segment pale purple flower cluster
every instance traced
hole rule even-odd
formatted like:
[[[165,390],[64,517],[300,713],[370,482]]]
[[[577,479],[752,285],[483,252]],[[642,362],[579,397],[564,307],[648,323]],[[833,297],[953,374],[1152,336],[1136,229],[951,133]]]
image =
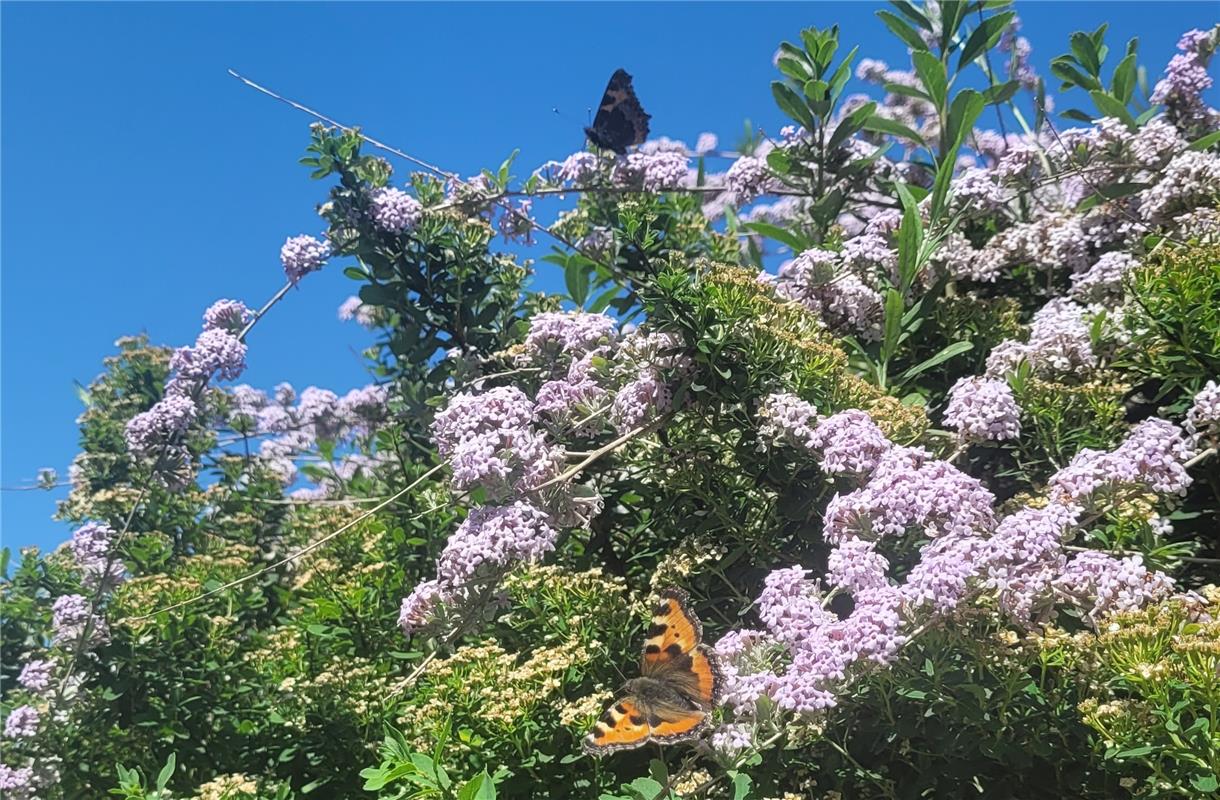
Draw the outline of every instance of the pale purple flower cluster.
[[[1016,621],[1026,625],[1049,609],[1053,600],[1052,591],[1053,583],[1066,564],[1063,542],[1072,537],[1082,511],[1078,506],[1053,502],[1043,508],[1023,508],[1001,520],[993,536],[987,541],[983,562],[986,566],[986,586],[996,592],[1000,609]]]
[[[934,539],[921,548],[919,562],[913,566],[899,590],[907,608],[930,607],[935,614],[947,615],[969,596],[986,554],[986,541],[978,537],[950,535]]]
[[[1189,129],[1198,127],[1212,128],[1217,121],[1215,112],[1209,109],[1201,95],[1214,84],[1207,68],[1216,46],[1216,33],[1195,29],[1184,34],[1176,45],[1181,52],[1172,58],[1166,68],[1164,76],[1155,86],[1150,99],[1153,103],[1165,105],[1170,117],[1178,127]]]
[[[282,247],[280,255],[285,275],[294,285],[307,274],[320,269],[331,256],[331,246],[307,234],[288,238]]]
[[[215,375],[224,380],[236,380],[246,368],[245,358],[248,346],[227,330],[213,328],[204,331],[198,336],[194,346],[186,346],[176,349],[171,358],[170,367],[176,373],[175,382],[190,382],[200,385],[205,384]]]
[[[725,179],[732,201],[740,205],[750,202],[768,191],[772,181],[770,173],[764,159],[748,156],[740,156],[727,170]]]
[[[1123,294],[1123,281],[1126,275],[1138,266],[1137,259],[1126,253],[1116,251],[1104,254],[1086,271],[1072,275],[1071,296],[1081,302],[1093,302],[1109,304],[1121,299]]]
[[[538,560],[553,549],[558,533],[547,514],[528,503],[517,501],[508,505],[475,507],[449,540],[437,563],[437,579],[418,585],[403,602],[398,623],[408,635],[431,621],[439,605],[460,604],[482,586],[494,587],[506,572],[518,564]]]
[[[503,207],[502,212],[497,222],[497,228],[507,242],[519,241],[526,244],[532,244],[532,235],[535,225],[531,215],[533,202],[533,198],[525,198],[517,201],[515,207]]]
[[[217,329],[234,335],[238,334],[252,317],[252,311],[239,301],[225,299],[221,299],[212,304],[204,313],[204,331]]]
[[[759,434],[765,441],[778,442],[813,451],[813,430],[820,418],[816,409],[813,405],[790,393],[780,392],[769,395],[760,405],[758,414],[760,419]]]
[[[881,457],[868,482],[861,488],[846,494],[838,494],[829,502],[824,515],[824,537],[835,543],[858,537],[873,539],[889,536],[903,536],[912,527],[927,537],[949,536],[967,537],[988,534],[994,526],[993,497],[978,480],[967,475],[946,462],[934,459],[922,449],[891,447]]]
[[[524,343],[524,353],[531,363],[552,363],[561,356],[567,356],[575,360],[592,353],[604,354],[617,338],[617,322],[605,314],[574,311],[570,312],[545,312],[534,315],[530,321],[530,328]]]
[[[1058,596],[1086,610],[1088,616],[1095,624],[1104,616],[1111,613],[1135,611],[1149,603],[1164,599],[1174,593],[1174,582],[1166,575],[1158,571],[1149,571],[1143,564],[1141,556],[1136,555],[1119,559],[1102,552],[1088,551],[1075,554],[1054,582],[1054,588]]]
[[[753,725],[741,723],[727,723],[719,726],[711,733],[711,746],[713,751],[724,758],[733,759],[753,746]]]
[[[496,431],[523,429],[529,426],[534,414],[534,407],[526,394],[516,387],[506,386],[494,388],[480,394],[462,393],[452,398],[445,409],[436,415],[431,430],[434,442],[441,456],[447,457],[456,451],[465,441]]]
[[[4,729],[4,735],[9,738],[26,738],[34,736],[37,732],[41,717],[37,709],[29,705],[22,705],[12,709],[6,719]]]
[[[820,464],[823,471],[832,474],[866,475],[874,470],[884,455],[893,446],[866,412],[856,409],[848,409],[821,420],[814,429],[808,440],[809,446],[820,455]]]
[[[198,411],[193,399],[177,394],[169,393],[148,410],[137,415],[128,421],[125,430],[125,438],[129,452],[137,458],[164,459],[169,451],[178,451],[182,449],[181,439],[196,418]]]
[[[1012,22],[1002,35],[998,45],[1000,51],[1009,54],[1009,74],[1020,83],[1023,88],[1030,91],[1036,90],[1038,83],[1038,74],[1029,61],[1032,53],[1032,46],[1027,38],[1016,34],[1020,29],[1020,21],[1019,17],[1014,17]]]
[[[582,186],[590,183],[599,175],[600,160],[595,154],[585,151],[574,153],[566,158],[558,168],[557,177],[563,182]]]
[[[1178,214],[1203,206],[1214,205],[1220,197],[1220,156],[1210,152],[1186,151],[1174,157],[1166,168],[1160,181],[1139,193],[1140,209],[1147,219],[1155,221],[1165,221]]]
[[[1049,482],[1053,498],[1086,506],[1095,502],[1097,493],[1109,495],[1130,491],[1184,495],[1192,480],[1184,465],[1192,454],[1188,441],[1181,428],[1166,420],[1152,418],[1137,424],[1115,451],[1105,452],[1084,448],[1067,465],[1052,476]]]
[[[889,585],[887,574],[890,565],[887,557],[875,551],[875,544],[861,539],[849,539],[837,545],[829,554],[825,580],[829,585],[850,591],[854,594],[867,590],[881,588]]]
[[[952,185],[952,194],[955,204],[964,211],[975,214],[991,214],[1004,207],[1008,201],[1008,196],[1003,186],[998,183],[994,171],[972,167],[955,176]]]
[[[587,416],[596,408],[603,404],[608,395],[607,390],[589,377],[579,362],[572,367],[567,378],[549,381],[541,385],[535,397],[535,414],[540,419],[544,419],[557,426],[562,427]],[[600,427],[600,423],[590,421],[574,431],[575,435],[591,435]]]
[[[34,773],[31,767],[14,768],[0,762],[0,795],[10,800],[32,800],[36,790]]]
[[[1006,381],[981,377],[966,377],[958,380],[949,392],[949,400],[944,413],[944,425],[956,430],[963,439],[973,441],[1017,439],[1020,434],[1020,410],[1011,389]]]
[[[659,192],[681,188],[687,184],[690,173],[689,160],[684,151],[663,151],[652,153],[639,152],[630,154],[616,165],[613,176],[615,183],[624,186],[642,189],[649,192]]]
[[[48,659],[33,659],[24,666],[18,677],[18,684],[32,693],[39,694],[46,691],[51,686],[51,678],[55,668],[55,663]]]
[[[123,562],[112,552],[118,535],[108,524],[90,521],[76,530],[68,544],[83,578],[83,584],[89,588],[107,591],[118,585],[124,579],[125,569]]]
[[[645,368],[632,380],[623,385],[617,392],[610,413],[611,422],[620,433],[625,433],[669,411],[672,406],[672,392],[655,369]]]
[[[106,620],[94,613],[87,598],[81,595],[72,594],[59,597],[54,602],[52,608],[52,618],[53,640],[55,644],[73,647],[80,640],[84,648],[91,648],[109,642],[109,628]],[[87,628],[90,634],[82,640]]]
[[[897,251],[890,247],[886,236],[877,232],[866,232],[844,241],[841,253],[844,265],[854,271],[864,274],[871,270],[877,270],[888,276],[895,276],[898,257]]]
[[[853,274],[843,275],[832,281],[836,265],[840,264],[840,254],[823,249],[811,249],[803,252],[794,259],[781,266],[776,283],[776,291],[780,296],[801,304],[822,318],[832,330],[858,335],[867,340],[879,340],[882,311],[882,296]]]
[[[354,321],[367,328],[372,328],[376,324],[374,308],[364,304],[358,296],[350,296],[340,306],[338,310],[338,318],[342,321]]]
[[[374,224],[383,231],[394,234],[398,234],[415,228],[419,223],[422,216],[422,205],[408,193],[394,187],[381,187],[371,191],[369,195],[369,211]]]
[[[715,133],[703,132],[698,136],[694,150],[696,154],[701,155],[707,154],[716,150],[718,146],[718,138]]]
[[[1014,369],[1021,360],[1027,361],[1035,373],[1050,376],[1091,371],[1095,367],[1097,359],[1093,351],[1090,327],[1085,317],[1087,310],[1065,298],[1054,298],[1035,314],[1031,324],[1029,341],[1025,343],[1009,340],[995,347],[987,358],[986,373],[988,377],[1001,377]]]
[[[1189,434],[1196,440],[1220,437],[1220,385],[1214,380],[1210,380],[1201,391],[1194,396],[1191,408],[1187,411],[1184,427]]]

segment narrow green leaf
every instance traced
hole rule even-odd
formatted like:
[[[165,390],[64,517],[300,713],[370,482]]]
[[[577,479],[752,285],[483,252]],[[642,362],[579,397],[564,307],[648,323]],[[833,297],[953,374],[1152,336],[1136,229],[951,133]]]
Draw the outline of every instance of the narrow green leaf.
[[[912,54],[912,60],[923,87],[937,109],[942,109],[945,105],[948,82],[944,64],[932,54],[926,51],[917,51]]]
[[[1070,35],[1069,42],[1070,48],[1078,64],[1085,69],[1090,76],[1097,77],[1100,72],[1100,59],[1096,44],[1089,34],[1078,31]]]
[[[890,31],[900,39],[915,52],[927,52],[927,45],[911,26],[891,12],[882,10],[876,13]]]
[[[901,330],[901,321],[905,308],[902,293],[892,288],[887,290],[884,301],[883,336],[881,352],[883,361],[888,361],[896,351]]]
[[[811,113],[799,95],[788,85],[779,81],[773,81],[771,85],[773,95],[779,108],[792,119],[804,126],[808,130],[815,130],[814,121]]]
[[[864,126],[867,120],[873,116],[877,107],[876,102],[870,102],[853,111],[839,122],[829,140],[827,146],[828,151],[832,152],[848,139],[860,131]]]
[[[810,244],[800,235],[774,224],[759,222],[752,222],[743,225],[747,229],[778,241],[788,246],[795,254],[809,248]]]
[[[1020,87],[1019,81],[1011,80],[1004,83],[993,85],[984,90],[982,94],[984,101],[987,105],[996,105],[1004,103],[1013,97]]]
[[[170,753],[156,780],[156,787],[159,792],[164,790],[176,769],[176,753]]]
[[[928,359],[904,371],[902,375],[903,380],[909,380],[922,373],[956,356],[973,349],[973,342],[966,340],[952,343]]]
[[[871,131],[885,133],[901,138],[907,139],[918,144],[922,147],[926,147],[926,143],[920,135],[910,128],[894,120],[882,116],[874,115],[864,122],[863,129]]]
[[[1188,149],[1195,151],[1203,151],[1220,141],[1220,131],[1215,131],[1197,139],[1189,144]]]
[[[1125,105],[1130,102],[1136,87],[1137,69],[1137,57],[1136,53],[1130,53],[1121,60],[1115,69],[1111,82],[1111,94]]]
[[[959,72],[985,52],[994,47],[1017,12],[1008,11],[985,19],[971,34],[963,47],[958,60],[957,71]]]
[[[1123,122],[1133,132],[1137,127],[1136,121],[1123,103],[1103,91],[1096,90],[1090,92],[1090,96],[1103,116],[1116,118]]]

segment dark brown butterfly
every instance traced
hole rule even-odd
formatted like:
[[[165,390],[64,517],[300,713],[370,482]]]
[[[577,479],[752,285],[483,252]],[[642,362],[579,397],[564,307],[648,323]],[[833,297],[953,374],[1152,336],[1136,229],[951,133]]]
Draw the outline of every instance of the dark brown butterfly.
[[[588,139],[600,148],[612,150],[620,155],[625,154],[627,147],[642,143],[648,135],[650,115],[645,112],[635,94],[632,84],[632,76],[622,69],[618,69],[610,78],[592,125],[584,129]]]
[[[698,618],[689,611],[684,592],[671,588],[663,591],[649,628],[641,662],[641,677],[627,682],[624,688],[626,694],[609,707],[582,743],[586,752],[596,755],[637,747],[648,742],[673,743],[695,738],[710,724],[711,712],[721,699],[723,679],[716,654],[701,641],[702,627]]]

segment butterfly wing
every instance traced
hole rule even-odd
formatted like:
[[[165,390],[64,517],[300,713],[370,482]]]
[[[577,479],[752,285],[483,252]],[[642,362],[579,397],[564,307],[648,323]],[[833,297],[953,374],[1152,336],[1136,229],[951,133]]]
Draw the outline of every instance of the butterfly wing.
[[[688,740],[699,735],[709,723],[709,715],[701,709],[686,708],[659,698],[646,699],[636,695],[627,695],[608,708],[581,744],[587,753],[600,756],[620,750],[634,748],[651,741],[667,744]]]
[[[642,706],[640,700],[632,695],[619,700],[606,711],[583,741],[583,750],[594,755],[602,755],[618,750],[636,747],[648,741],[651,731],[646,710]]]
[[[716,655],[708,646],[701,643],[702,627],[697,617],[690,611],[685,593],[677,589],[670,588],[663,591],[654,612],[648,632],[641,663],[641,675],[666,683],[700,708],[710,709],[719,702],[724,679]]]
[[[639,144],[645,140],[649,132],[649,116],[643,109],[633,89],[631,75],[619,68],[610,78],[592,126],[586,129],[587,136],[598,146],[623,155],[627,147]]]

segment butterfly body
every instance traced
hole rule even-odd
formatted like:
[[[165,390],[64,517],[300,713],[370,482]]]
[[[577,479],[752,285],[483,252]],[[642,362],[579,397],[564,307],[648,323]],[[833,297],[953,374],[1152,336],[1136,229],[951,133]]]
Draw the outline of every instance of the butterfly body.
[[[641,662],[641,677],[630,680],[623,686],[624,695],[606,711],[584,741],[584,750],[596,755],[639,746],[648,742],[673,743],[695,738],[710,724],[711,712],[720,699],[723,679],[715,653],[701,641],[702,629],[698,619],[688,610],[685,594],[674,588],[663,591],[649,628]]]
[[[620,155],[625,154],[627,147],[642,143],[648,135],[650,115],[645,112],[635,94],[632,84],[632,76],[622,69],[618,69],[610,78],[592,125],[584,129],[588,139],[600,148],[611,150]]]

